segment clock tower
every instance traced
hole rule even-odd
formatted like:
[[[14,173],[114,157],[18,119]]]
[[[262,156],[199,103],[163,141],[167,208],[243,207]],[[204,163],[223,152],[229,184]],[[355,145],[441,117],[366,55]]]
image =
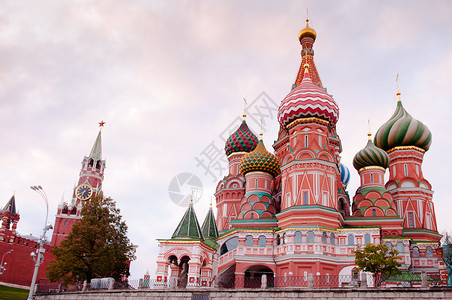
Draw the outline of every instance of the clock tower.
[[[98,194],[102,192],[102,185],[106,163],[102,158],[101,130],[105,123],[102,120],[99,124],[100,130],[89,155],[84,157],[82,161],[82,167],[80,171],[78,183],[74,189],[73,195],[70,203],[62,201],[58,206],[51,244],[52,246],[59,245],[63,239],[67,236],[72,229],[73,226],[81,217],[80,213],[84,202],[87,201]]]

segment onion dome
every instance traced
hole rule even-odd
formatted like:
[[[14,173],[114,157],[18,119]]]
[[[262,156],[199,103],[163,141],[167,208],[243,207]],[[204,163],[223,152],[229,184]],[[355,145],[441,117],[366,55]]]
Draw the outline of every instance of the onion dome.
[[[332,97],[322,88],[313,83],[310,77],[308,69],[308,65],[305,65],[305,71],[302,82],[289,93],[281,103],[278,112],[278,119],[280,124],[285,127],[293,121],[299,118],[303,118],[316,117],[328,121],[333,125],[337,123],[339,116],[339,108]]]
[[[341,179],[341,181],[344,186],[347,186],[350,180],[350,174],[349,170],[346,166],[341,163],[340,162]]]
[[[265,147],[261,138],[256,148],[251,152],[246,154],[242,159],[239,166],[240,172],[244,175],[249,172],[260,171],[269,173],[275,177],[280,174],[280,164],[274,155],[268,152]]]
[[[365,148],[359,151],[355,156],[353,160],[353,165],[357,171],[365,167],[374,166],[378,166],[386,169],[389,165],[389,160],[390,162],[389,156],[386,152],[379,148],[374,145],[372,141],[369,132],[369,139],[367,144]]]
[[[402,146],[415,146],[427,151],[431,145],[432,139],[432,135],[428,127],[421,122],[413,118],[404,108],[400,99],[400,92],[397,93],[398,99],[397,107],[392,117],[383,125],[380,128],[377,132],[374,139],[375,145],[387,151],[395,147]]]
[[[313,29],[309,27],[309,19],[306,19],[306,27],[300,31],[299,36],[300,43],[303,38],[308,37],[313,38],[315,41],[316,37],[316,31]]]
[[[244,118],[242,123],[238,129],[230,136],[226,142],[225,147],[225,151],[228,157],[231,153],[240,152],[249,152],[255,149],[258,143],[258,139],[256,135],[250,130]]]

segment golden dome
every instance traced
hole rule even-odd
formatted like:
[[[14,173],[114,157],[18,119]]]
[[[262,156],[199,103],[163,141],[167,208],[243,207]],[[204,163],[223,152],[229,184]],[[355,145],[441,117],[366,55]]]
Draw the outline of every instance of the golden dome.
[[[316,37],[316,31],[313,29],[309,27],[309,19],[306,19],[306,27],[300,31],[299,36],[300,43],[304,37],[310,37],[314,39],[315,41]]]

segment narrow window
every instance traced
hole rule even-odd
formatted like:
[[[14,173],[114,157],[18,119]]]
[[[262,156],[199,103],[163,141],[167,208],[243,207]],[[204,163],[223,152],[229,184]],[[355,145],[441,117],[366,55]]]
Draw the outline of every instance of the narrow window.
[[[247,235],[249,236],[246,236],[245,242],[245,246],[250,247],[254,246],[253,245],[253,237],[251,235]]]
[[[259,235],[258,242],[258,246],[261,247],[265,247],[266,245],[266,237],[262,235],[260,237]]]
[[[426,257],[429,258],[433,257],[433,251],[431,247],[430,246],[426,248]]]
[[[374,183],[374,178],[373,174],[370,174],[370,182],[373,183]]]
[[[251,213],[251,219],[254,219],[254,213]]]
[[[307,234],[307,243],[314,243],[314,239],[315,237],[313,232],[312,231],[308,231]]]
[[[372,209],[372,216],[375,217],[376,215],[376,210],[374,209]]]
[[[286,242],[286,236],[285,232],[282,236],[282,244],[285,244]]]
[[[402,242],[398,242],[396,245],[397,250],[399,253],[403,253],[404,251],[404,246]]]
[[[414,228],[414,224],[413,213],[411,212],[408,213],[409,221],[409,228]]]
[[[418,258],[420,256],[419,249],[418,247],[414,247],[413,250],[413,252],[412,256],[416,258]]]
[[[354,244],[354,236],[353,235],[349,235],[348,238],[348,244],[349,246],[353,246]]]
[[[404,168],[405,176],[408,176],[408,173],[407,164],[404,164]]]
[[[323,232],[322,235],[322,243],[326,244],[327,242],[327,236],[326,232]]]
[[[276,237],[276,244],[277,246],[280,245],[280,237],[279,233]]]
[[[365,234],[364,239],[365,244],[368,245],[366,244],[371,243],[371,239],[370,234]]]
[[[308,145],[308,137],[309,136],[305,135],[305,146],[307,149]]]
[[[335,245],[335,234],[333,233],[331,233],[330,239],[330,243],[333,245]]]
[[[255,186],[257,189],[258,185],[258,179],[256,179],[255,182]]]
[[[303,205],[307,205],[308,203],[308,194],[307,192],[303,192]]]
[[[302,241],[302,235],[300,231],[296,231],[294,237],[294,242],[297,243],[301,243]]]

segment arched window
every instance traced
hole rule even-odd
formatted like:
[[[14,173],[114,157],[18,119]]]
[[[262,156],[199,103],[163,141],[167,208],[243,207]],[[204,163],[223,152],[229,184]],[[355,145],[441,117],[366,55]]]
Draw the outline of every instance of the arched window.
[[[233,249],[237,248],[238,244],[238,237],[233,237],[225,242],[221,247],[220,251],[220,255],[222,255],[233,250]]]
[[[282,236],[282,244],[285,244],[286,242],[286,236],[285,232]]]
[[[388,251],[392,250],[392,244],[390,242],[386,242],[385,245],[390,249]]]
[[[101,161],[99,159],[96,163],[96,169],[100,169],[101,165]]]
[[[375,217],[376,215],[376,210],[374,209],[372,209],[372,216]]]
[[[314,237],[315,237],[313,232],[312,231],[308,231],[307,234],[307,243],[314,243]]]
[[[350,234],[348,237],[348,245],[354,245],[354,236]]]
[[[368,245],[366,244],[371,243],[371,238],[370,234],[365,234],[364,239],[365,244]]]
[[[294,237],[294,242],[297,243],[302,243],[302,235],[300,231],[296,231]]]
[[[331,233],[330,238],[330,243],[333,245],[335,245],[335,234],[333,233]]]
[[[323,232],[322,235],[322,243],[326,244],[327,242],[327,236],[326,232]]]
[[[433,251],[431,247],[430,246],[426,248],[426,257],[429,258],[433,257]]]
[[[88,167],[93,167],[93,163],[94,163],[92,158],[91,160],[90,158],[88,165]]]
[[[413,255],[412,253],[413,257],[417,258],[421,255],[419,253],[419,249],[418,247],[414,247],[413,250]]]
[[[276,244],[277,246],[280,245],[280,236],[281,235],[277,234],[276,239]]]
[[[308,145],[308,135],[305,135],[305,146],[307,149]]]
[[[402,242],[398,242],[396,245],[397,250],[399,253],[403,253],[404,251],[404,246]]]
[[[253,245],[253,236],[249,235],[247,236],[246,237],[245,242],[245,246],[250,247],[254,246]]]
[[[258,242],[258,246],[261,247],[265,247],[266,245],[266,237],[262,235],[260,237],[259,235]]]
[[[370,174],[370,179],[371,183],[374,183],[374,178],[373,174]]]

